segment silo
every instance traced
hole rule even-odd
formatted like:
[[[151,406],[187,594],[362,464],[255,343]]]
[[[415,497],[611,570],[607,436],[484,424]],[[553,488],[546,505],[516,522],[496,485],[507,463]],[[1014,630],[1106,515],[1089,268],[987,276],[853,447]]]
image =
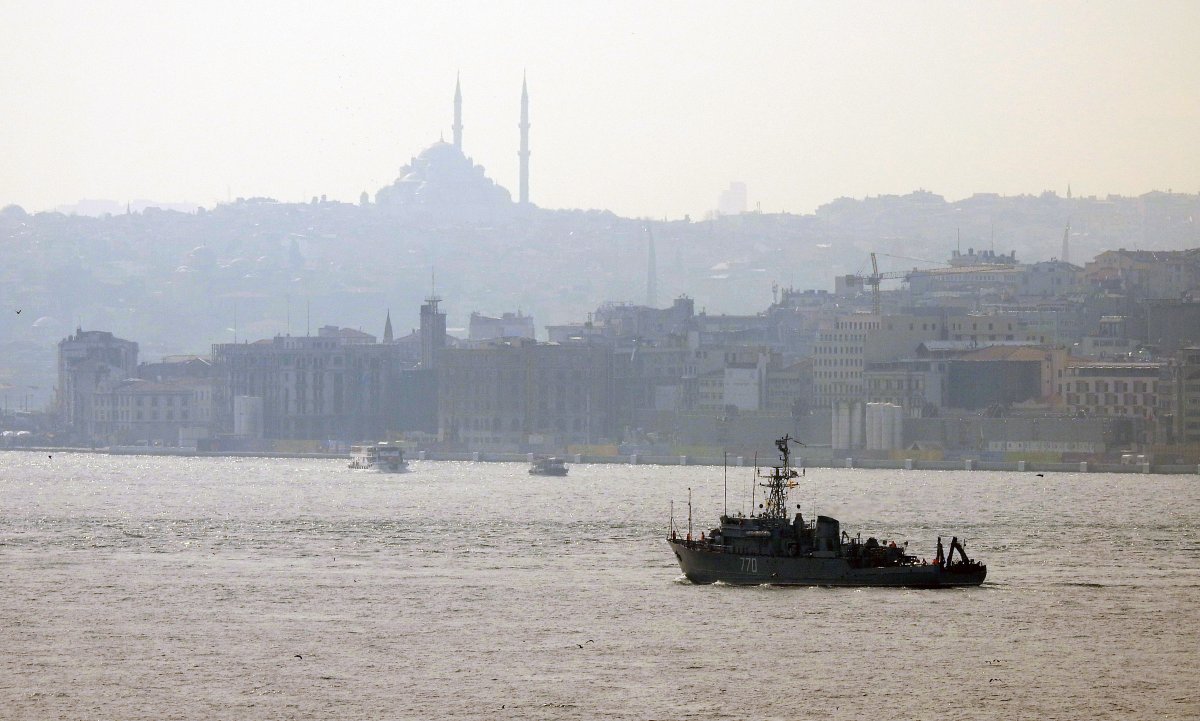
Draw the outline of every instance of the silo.
[[[234,396],[234,434],[243,437],[261,439],[263,435],[263,398],[256,396]]]
[[[879,448],[882,450],[890,450],[894,431],[894,406],[890,403],[886,404],[882,404],[879,410],[880,420],[880,444]]]
[[[882,433],[881,403],[867,403],[866,408],[866,448],[869,450],[877,450],[881,449]]]

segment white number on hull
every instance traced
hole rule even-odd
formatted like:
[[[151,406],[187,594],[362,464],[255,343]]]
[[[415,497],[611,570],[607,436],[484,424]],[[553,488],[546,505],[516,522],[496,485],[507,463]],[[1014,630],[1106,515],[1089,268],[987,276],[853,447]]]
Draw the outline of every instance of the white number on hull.
[[[743,557],[740,558],[741,572],[757,573],[757,558],[747,558]]]

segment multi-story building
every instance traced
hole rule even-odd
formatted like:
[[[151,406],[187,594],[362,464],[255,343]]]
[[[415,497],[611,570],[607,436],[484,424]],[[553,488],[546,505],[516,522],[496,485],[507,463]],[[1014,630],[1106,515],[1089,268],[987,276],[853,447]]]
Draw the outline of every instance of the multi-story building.
[[[1172,355],[1184,348],[1200,345],[1200,293],[1194,298],[1149,300],[1144,303],[1146,318],[1146,342],[1164,356]]]
[[[967,341],[977,346],[981,346],[996,342],[1013,342],[1037,344],[1047,343],[1049,339],[1045,335],[1030,327],[1019,318],[1008,314],[969,314],[964,316],[952,316],[947,318],[945,324],[946,332],[945,339],[955,341]]]
[[[438,366],[439,410],[439,436],[442,441],[477,450],[560,449],[572,444],[589,444],[613,438],[613,355],[610,348],[601,346],[541,344],[525,339],[507,339],[481,347],[445,349]]]
[[[1126,357],[1138,347],[1139,343],[1128,336],[1128,317],[1121,315],[1104,315],[1099,320],[1098,334],[1082,337],[1074,348],[1074,354],[1083,357],[1105,359],[1114,359]]]
[[[189,379],[160,382],[131,377],[95,394],[94,403],[95,438],[111,444],[125,445],[139,443],[168,446],[194,446],[197,440],[208,437],[212,419],[213,384],[208,380]]]
[[[518,337],[534,339],[536,335],[533,317],[519,312],[515,313],[507,312],[497,318],[483,315],[477,312],[471,313],[469,324],[469,341],[479,341],[511,337]]]
[[[1084,266],[1083,277],[1085,282],[1111,292],[1121,293],[1137,300],[1179,298],[1185,293],[1200,287],[1200,248],[1178,251],[1122,250],[1104,251]]]
[[[95,394],[106,392],[122,380],[134,377],[137,365],[138,343],[114,337],[112,333],[101,331],[84,331],[77,329],[76,333],[58,343],[58,374],[57,409],[60,422],[69,435],[77,442],[93,441],[96,435],[94,401]]]
[[[397,424],[397,380],[401,370],[395,345],[375,343],[375,337],[360,332],[324,326],[316,336],[280,336],[251,343],[213,345],[214,372],[220,391],[214,410],[217,428],[223,433],[233,433],[234,397],[241,396],[262,398],[262,431],[266,439],[294,439],[354,441],[384,438]]]
[[[603,327],[608,337],[623,338],[637,338],[649,341],[663,340],[670,336],[685,336],[694,327],[694,301],[685,295],[675,299],[670,307],[663,309],[637,305],[617,303],[606,303],[595,312],[594,324]]]
[[[1159,396],[1159,419],[1163,427],[1159,440],[1169,444],[1188,445],[1196,452],[1200,452],[1200,345],[1181,349],[1164,369]]]
[[[1017,295],[1024,299],[1052,299],[1076,292],[1082,277],[1083,269],[1073,264],[1059,260],[1051,260],[1020,266],[1020,274],[1017,280]]]
[[[817,407],[828,408],[839,402],[862,402],[865,398],[864,371],[869,364],[913,357],[922,341],[944,338],[947,322],[938,316],[852,314],[838,317],[819,333],[813,357],[814,400]]]
[[[1073,414],[1085,416],[1115,416],[1154,419],[1158,403],[1157,395],[1162,367],[1161,363],[1128,363],[1083,361],[1068,364],[1064,370],[1063,391],[1067,407]]]
[[[943,406],[946,360],[918,359],[905,359],[868,365],[864,372],[865,400],[871,403],[888,403],[902,406],[909,417],[919,417]]]

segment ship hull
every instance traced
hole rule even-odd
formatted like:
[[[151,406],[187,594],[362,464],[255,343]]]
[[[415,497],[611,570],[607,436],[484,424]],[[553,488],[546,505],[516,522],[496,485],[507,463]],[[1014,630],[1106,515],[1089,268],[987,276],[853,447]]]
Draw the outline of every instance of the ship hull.
[[[737,585],[866,586],[933,588],[981,585],[986,577],[986,566],[957,569],[952,566],[946,568],[936,565],[911,565],[855,568],[843,558],[796,557],[736,554],[710,550],[704,546],[673,539],[670,544],[683,572],[690,581],[699,584],[721,582]]]

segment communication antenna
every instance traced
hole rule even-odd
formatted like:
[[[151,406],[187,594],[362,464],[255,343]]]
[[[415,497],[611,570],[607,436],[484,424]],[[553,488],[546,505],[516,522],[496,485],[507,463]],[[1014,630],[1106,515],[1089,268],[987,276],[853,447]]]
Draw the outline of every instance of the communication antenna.
[[[755,502],[756,498],[755,493],[755,488],[757,484],[755,479],[757,478],[759,471],[757,463],[757,452],[756,450],[754,462],[755,470],[754,475],[751,480],[752,491],[751,504],[751,517],[754,517]]]
[[[692,506],[692,488],[688,487],[688,535],[687,537],[690,542],[692,536],[693,523]]]
[[[728,507],[727,509],[728,501],[728,473],[727,458],[728,454],[725,450],[723,457],[724,483],[724,516],[728,517]]]

